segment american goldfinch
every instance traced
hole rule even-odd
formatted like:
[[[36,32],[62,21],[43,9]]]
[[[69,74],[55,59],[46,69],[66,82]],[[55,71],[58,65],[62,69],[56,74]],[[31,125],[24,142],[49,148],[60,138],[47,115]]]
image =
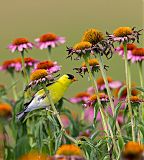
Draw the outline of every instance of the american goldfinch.
[[[66,74],[61,77],[55,82],[47,85],[47,90],[48,90],[50,94],[54,104],[55,104],[63,97],[65,92],[72,82],[76,81],[76,79],[73,75],[69,74]],[[27,114],[28,113],[36,109],[41,108],[45,108],[51,105],[50,104],[50,103],[47,97],[46,96],[45,91],[43,89],[39,90],[32,98],[31,101],[25,104],[24,103],[25,107],[24,110],[16,115],[19,120],[24,118]]]

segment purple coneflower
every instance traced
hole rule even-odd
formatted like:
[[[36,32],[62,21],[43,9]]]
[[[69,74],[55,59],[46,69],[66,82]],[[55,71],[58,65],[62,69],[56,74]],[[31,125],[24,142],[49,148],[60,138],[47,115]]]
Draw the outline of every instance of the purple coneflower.
[[[65,43],[65,38],[63,37],[57,36],[56,34],[50,33],[46,33],[48,34],[44,34],[40,36],[41,37],[34,40],[37,42],[37,47],[41,49],[41,50],[50,48],[54,48],[59,45]]]
[[[135,49],[130,52],[129,52],[127,56],[128,60],[131,60],[133,62],[131,63],[143,61],[144,59],[144,48],[135,48]]]
[[[35,68],[36,69],[43,69],[47,70],[48,74],[56,73],[57,72],[61,70],[61,66],[59,66],[55,60],[55,62],[48,60],[50,61],[43,61],[37,64]]]
[[[113,81],[113,79],[112,78],[108,76],[107,78],[108,84],[110,89],[114,89],[118,88],[123,84],[119,81]],[[97,80],[98,89],[101,91],[105,90],[106,88],[104,80],[102,77],[99,77]]]
[[[19,38],[15,39],[12,43],[13,44],[8,45],[8,49],[12,52],[18,51],[19,52],[23,52],[24,50],[31,49],[33,48],[33,44],[31,42],[30,43],[28,39],[24,38]]]
[[[127,53],[128,55],[131,54],[132,50],[136,49],[138,47],[136,45],[132,43],[128,43],[127,46]],[[124,58],[124,49],[123,45],[118,46],[120,47],[115,48],[116,53],[117,53]]]
[[[91,106],[95,107],[94,106],[97,101],[97,95],[95,94],[91,96],[90,96],[86,103],[83,105],[86,107],[93,107]],[[104,93],[99,93],[98,95],[103,106],[108,102],[109,102],[109,100],[108,96]]]
[[[73,97],[71,99],[70,97],[70,102],[75,103],[84,103],[89,99],[90,95],[86,92],[81,92],[77,94]]]

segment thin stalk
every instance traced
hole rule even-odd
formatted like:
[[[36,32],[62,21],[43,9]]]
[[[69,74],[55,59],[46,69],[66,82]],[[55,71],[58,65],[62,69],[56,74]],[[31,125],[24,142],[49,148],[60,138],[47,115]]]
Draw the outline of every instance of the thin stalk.
[[[102,106],[100,99],[98,95],[98,89],[97,84],[94,78],[92,73],[88,62],[88,58],[86,57],[84,57],[84,59],[86,64],[87,70],[88,68],[89,77],[91,81],[92,85],[94,88],[95,92],[97,96],[98,103],[101,115],[104,129],[107,135],[107,137],[109,137],[109,133],[107,127],[107,125],[103,111]],[[113,132],[111,132],[111,136],[114,146],[116,152],[118,155],[118,151],[116,146],[117,146],[114,137],[113,139],[114,135],[113,137]],[[108,126],[109,130],[113,131],[112,130],[110,126],[109,124]],[[109,145],[107,142],[108,149],[110,149]],[[95,116],[95,113],[94,114]]]
[[[129,83],[129,90],[131,91],[131,68],[130,70],[131,63],[132,62],[128,61],[128,71]],[[131,96],[131,92],[130,93]]]
[[[126,80],[127,92],[128,106],[131,120],[132,134],[132,138],[134,142],[135,140],[135,136],[134,125],[134,121],[133,117],[131,104],[130,100],[130,96],[129,81],[129,75],[128,68],[127,53],[127,43],[125,42],[123,43],[124,49],[124,53],[125,67],[125,72]]]
[[[144,90],[143,79],[142,66],[142,61],[141,61],[139,62],[138,63],[138,68],[139,72],[140,82],[141,88],[143,88]],[[139,119],[143,121],[144,113],[144,106],[142,102],[141,105],[139,108]],[[138,139],[140,143],[140,141],[141,137],[140,130],[138,135],[139,135]],[[142,98],[144,98],[144,92],[142,92]]]
[[[60,124],[61,128],[65,133],[65,136],[74,143],[78,143],[77,142],[73,137],[69,136],[66,132],[63,124],[59,114],[56,109],[52,99],[48,90],[47,89],[45,84],[42,84],[42,86],[49,101],[53,111],[57,118]]]
[[[141,60],[138,64],[139,70],[140,84],[141,86],[144,90],[143,79],[142,66],[142,61]],[[144,95],[143,91],[142,94],[143,95]]]
[[[102,76],[104,80],[107,92],[110,102],[110,108],[111,106],[113,117],[114,115],[114,109],[115,111],[114,107],[114,103],[112,97],[112,96],[108,83],[105,71],[103,62],[102,58],[100,54],[96,54],[98,55],[98,59],[100,67],[101,72],[102,74]],[[116,121],[116,127],[119,135],[123,140],[120,127],[118,123],[118,121]]]
[[[26,71],[24,57],[24,52],[22,50],[21,54],[22,60],[22,69],[25,81],[26,85],[27,84],[29,83],[29,79]]]
[[[51,48],[52,47],[48,46],[48,55],[47,53],[48,60],[51,60]]]
[[[18,99],[16,89],[16,85],[13,85],[12,87],[13,97],[14,95],[14,100],[17,101],[17,97]],[[14,75],[11,75],[11,78],[12,84],[15,82]]]
[[[53,133],[50,131],[52,131],[50,126],[50,122],[48,120],[48,127],[47,125],[48,129],[48,133],[50,137],[49,144],[49,154],[50,156],[54,153],[53,152],[52,150],[54,149],[52,138]],[[47,113],[50,114],[48,113],[50,112],[46,112],[46,119],[47,117]]]

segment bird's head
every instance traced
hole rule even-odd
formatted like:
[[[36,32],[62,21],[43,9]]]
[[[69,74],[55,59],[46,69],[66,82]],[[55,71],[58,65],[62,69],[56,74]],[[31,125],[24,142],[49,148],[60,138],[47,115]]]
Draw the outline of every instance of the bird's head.
[[[66,74],[64,75],[57,80],[65,85],[68,86],[73,82],[78,80],[72,75],[70,74]]]

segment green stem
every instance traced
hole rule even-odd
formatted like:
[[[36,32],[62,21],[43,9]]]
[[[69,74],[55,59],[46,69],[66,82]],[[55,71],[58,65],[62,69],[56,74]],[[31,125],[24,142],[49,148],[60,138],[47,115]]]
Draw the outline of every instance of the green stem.
[[[63,124],[59,114],[56,109],[51,97],[49,91],[47,89],[45,84],[42,84],[43,88],[48,99],[51,105],[52,109],[58,120],[60,124],[61,128],[65,133],[66,137],[74,143],[78,143],[77,142],[73,137],[69,136],[66,132]]]
[[[47,57],[48,55],[48,60],[51,60],[51,48],[52,47],[48,46],[48,53]]]
[[[52,138],[53,136],[52,137],[53,133],[50,131],[52,131],[50,126],[51,126],[49,121],[46,123],[48,123],[47,128],[48,126],[48,135],[50,136],[49,145],[49,155],[52,156],[53,152],[52,150],[54,149]],[[46,117],[47,119],[47,114],[49,114],[49,112],[46,112]]]
[[[140,82],[141,88],[143,88],[144,90],[143,79],[142,66],[142,61],[141,61],[139,62],[138,63],[138,68],[139,72]],[[141,120],[144,121],[143,116],[144,118],[144,105],[142,102],[141,105],[139,108],[139,116],[140,122]],[[139,142],[141,139],[141,135],[139,130]],[[144,98],[144,92],[142,92],[142,98]]]
[[[129,112],[131,120],[132,134],[132,140],[135,141],[135,136],[134,125],[134,121],[133,117],[131,104],[130,99],[130,92],[131,94],[129,87],[129,73],[128,68],[127,53],[127,43],[125,42],[123,42],[124,49],[124,53],[125,67],[125,73],[126,79],[127,93],[128,104]]]
[[[24,52],[22,50],[21,54],[22,60],[22,69],[25,81],[26,85],[27,84],[29,83],[29,79],[26,71],[24,57]]]
[[[141,60],[138,64],[139,70],[138,68],[139,72],[140,82],[141,88],[143,88],[144,90],[143,79],[142,66],[142,62]],[[144,96],[144,92],[142,92],[143,97]]]
[[[100,54],[97,54],[100,67],[100,68],[102,75],[102,76],[104,80],[107,92],[110,102],[110,108],[111,106],[113,117],[114,115],[114,109],[115,111],[114,107],[115,109],[114,104],[112,97],[112,96],[108,83],[105,71],[103,62],[102,58]],[[116,127],[119,135],[123,140],[120,127],[117,120],[116,121]]]
[[[107,135],[107,137],[109,137],[109,133],[107,127],[107,125],[104,114],[102,107],[102,106],[99,95],[98,94],[98,87],[96,82],[91,71],[88,61],[88,57],[86,56],[85,55],[84,59],[88,70],[89,76],[90,79],[93,87],[94,87],[95,93],[97,96],[98,103],[100,112],[101,113],[102,121],[103,126],[105,131]],[[111,132],[111,137],[113,142],[116,153],[118,154],[117,146],[114,138],[112,130],[110,125],[108,125],[109,130],[111,131],[110,134]],[[108,149],[110,149],[109,145],[107,142]],[[96,120],[96,117],[94,117],[94,120]],[[94,115],[96,115],[95,112]]]
[[[14,96],[14,100],[17,101],[17,97],[18,99],[16,89],[16,84],[12,86],[13,96]],[[15,75],[11,75],[12,83],[13,85],[15,81],[14,76]]]
[[[128,61],[128,73],[129,85],[129,90],[131,91],[131,68],[130,70],[131,63],[132,62]],[[131,96],[131,92],[130,93]]]

